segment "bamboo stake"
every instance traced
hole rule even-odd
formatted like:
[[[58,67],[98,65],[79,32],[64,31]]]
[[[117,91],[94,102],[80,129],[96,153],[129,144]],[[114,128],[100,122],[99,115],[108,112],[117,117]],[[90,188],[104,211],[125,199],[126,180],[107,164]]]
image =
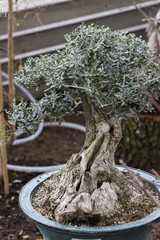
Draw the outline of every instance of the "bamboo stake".
[[[1,70],[1,62],[0,65],[0,131],[1,129],[0,133],[1,147],[1,166],[3,178],[4,184],[4,192],[5,194],[9,194],[9,185],[8,178],[7,161],[7,153],[6,149],[5,132],[5,125],[4,114],[3,97],[2,83]]]
[[[3,174],[2,166],[2,162],[1,149],[0,152],[0,186],[2,184]],[[1,129],[0,131],[0,136],[1,134]]]
[[[13,11],[12,0],[8,0],[8,68],[9,92],[9,100],[10,104],[12,104],[15,97],[15,88],[13,80],[14,68],[14,61],[13,44]],[[15,139],[15,134],[14,136],[15,130],[15,126],[11,125],[10,124],[11,136],[10,145]]]

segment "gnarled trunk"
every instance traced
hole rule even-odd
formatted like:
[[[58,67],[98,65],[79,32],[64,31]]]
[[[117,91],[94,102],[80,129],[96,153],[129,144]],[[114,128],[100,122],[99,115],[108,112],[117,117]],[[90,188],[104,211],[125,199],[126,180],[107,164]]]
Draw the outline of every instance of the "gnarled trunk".
[[[68,162],[66,168],[60,171],[51,178],[47,184],[52,185],[51,193],[47,200],[53,213],[55,219],[60,222],[73,221],[79,222],[80,221],[88,221],[99,222],[116,214],[123,201],[133,200],[136,192],[136,199],[139,194],[139,192],[127,178],[115,168],[114,154],[121,137],[121,121],[115,117],[111,118],[106,117],[106,116],[102,110],[98,109],[91,103],[89,98],[84,97],[82,103],[83,101],[84,112],[86,120],[86,139],[83,147],[80,153],[73,155]],[[43,198],[42,200],[42,206],[44,203]]]

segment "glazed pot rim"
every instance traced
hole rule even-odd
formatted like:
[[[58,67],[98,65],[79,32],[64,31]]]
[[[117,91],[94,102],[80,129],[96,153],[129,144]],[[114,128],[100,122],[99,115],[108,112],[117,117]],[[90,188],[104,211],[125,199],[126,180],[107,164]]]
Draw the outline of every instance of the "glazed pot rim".
[[[98,232],[106,232],[123,231],[128,229],[137,228],[150,223],[153,222],[157,222],[160,217],[160,208],[157,208],[154,212],[147,216],[141,219],[131,222],[119,225],[112,226],[98,227],[79,227],[67,225],[48,219],[40,214],[32,207],[31,200],[32,196],[41,183],[51,176],[55,171],[51,171],[46,173],[44,173],[34,178],[27,183],[22,189],[19,195],[19,204],[20,208],[25,216],[33,222],[47,228],[52,228],[56,229],[60,231],[79,232],[91,232],[89,233]],[[159,193],[160,195],[160,180],[159,180],[153,175],[144,171],[129,167],[129,169],[137,173],[142,177],[147,179],[148,180],[157,184],[156,189]],[[125,173],[127,172],[125,168],[121,166],[117,165],[117,169]]]

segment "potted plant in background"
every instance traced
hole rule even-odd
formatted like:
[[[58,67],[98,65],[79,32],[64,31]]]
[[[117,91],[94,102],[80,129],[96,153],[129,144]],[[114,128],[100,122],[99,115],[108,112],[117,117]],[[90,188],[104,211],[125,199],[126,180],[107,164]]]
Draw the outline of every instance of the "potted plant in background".
[[[67,164],[66,168],[54,173],[47,173],[30,182],[22,191],[20,198],[20,206],[27,217],[35,222],[46,240],[57,239],[94,239],[98,240],[133,239],[146,239],[151,228],[147,223],[156,221],[159,217],[159,208],[149,216],[131,223],[106,227],[94,227],[95,225],[102,226],[128,206],[135,206],[142,201],[142,192],[135,186],[134,182],[122,173],[125,169],[115,167],[114,154],[122,136],[121,129],[121,120],[129,115],[138,119],[138,113],[152,111],[153,107],[144,90],[155,99],[159,99],[157,92],[160,87],[160,63],[155,54],[150,51],[146,42],[132,34],[127,34],[117,31],[113,32],[108,28],[91,25],[89,26],[81,25],[70,34],[66,35],[67,45],[63,51],[48,55],[28,59],[23,69],[15,75],[16,81],[28,88],[37,87],[45,83],[48,87],[40,100],[30,104],[22,100],[17,104],[13,104],[12,123],[16,124],[20,130],[33,131],[41,120],[47,116],[52,121],[62,121],[67,114],[77,113],[77,107],[82,103],[83,111],[86,122],[86,137],[84,145],[79,153],[72,155]],[[139,172],[143,177],[152,181],[156,179],[150,174]],[[80,224],[80,227],[70,226],[70,224]],[[89,221],[91,227],[85,227]]]

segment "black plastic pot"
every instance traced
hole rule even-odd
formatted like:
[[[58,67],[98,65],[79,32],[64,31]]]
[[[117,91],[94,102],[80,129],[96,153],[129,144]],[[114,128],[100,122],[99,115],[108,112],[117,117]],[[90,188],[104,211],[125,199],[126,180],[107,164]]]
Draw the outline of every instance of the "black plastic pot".
[[[45,173],[35,178],[26,184],[22,190],[19,197],[19,201],[20,207],[22,211],[27,218],[34,223],[43,235],[44,240],[84,240],[88,239],[93,240],[148,240],[148,237],[154,223],[158,222],[160,219],[160,207],[158,209],[148,216],[139,220],[125,224],[115,226],[101,227],[79,227],[64,225],[54,221],[49,220],[38,213],[32,206],[31,201],[34,194],[37,188],[41,185],[43,181],[47,179],[54,172],[48,172],[50,173]],[[160,181],[156,179],[156,177],[148,173],[134,169],[135,168],[129,168],[137,173],[142,177],[157,184],[157,188],[153,187],[160,195]],[[126,171],[122,166],[116,166],[120,171],[125,173]]]

